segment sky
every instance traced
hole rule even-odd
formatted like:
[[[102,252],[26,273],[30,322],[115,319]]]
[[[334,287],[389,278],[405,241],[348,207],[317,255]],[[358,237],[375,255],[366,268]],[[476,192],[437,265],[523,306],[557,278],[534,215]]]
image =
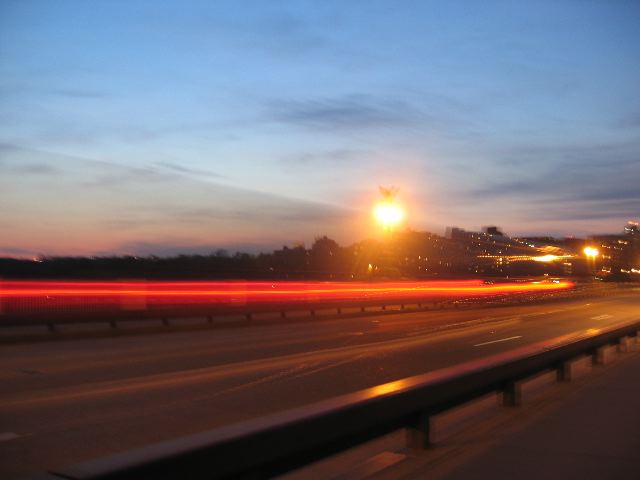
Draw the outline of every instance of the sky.
[[[206,253],[220,248],[255,252],[285,245],[311,244],[316,236],[328,235],[344,245],[381,234],[370,215],[381,185],[399,187],[397,199],[407,210],[404,228],[442,233],[448,225],[474,230],[497,224],[509,235],[581,236],[621,231],[627,221],[640,217],[640,1],[370,1],[59,1],[1,0],[0,5],[0,256]]]

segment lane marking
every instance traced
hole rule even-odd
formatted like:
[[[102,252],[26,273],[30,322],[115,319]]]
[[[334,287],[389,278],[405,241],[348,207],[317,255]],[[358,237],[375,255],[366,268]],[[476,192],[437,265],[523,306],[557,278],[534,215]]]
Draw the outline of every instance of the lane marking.
[[[496,343],[503,342],[516,339],[522,338],[522,336],[512,336],[514,337],[510,337],[502,339],[475,344],[474,347],[477,347]]]
[[[19,435],[13,432],[1,432],[0,435],[0,441],[7,441],[15,439],[20,437],[22,435]]]
[[[613,318],[613,316],[608,314],[603,314],[598,316],[592,317],[591,316],[591,320],[604,320],[606,319]]]

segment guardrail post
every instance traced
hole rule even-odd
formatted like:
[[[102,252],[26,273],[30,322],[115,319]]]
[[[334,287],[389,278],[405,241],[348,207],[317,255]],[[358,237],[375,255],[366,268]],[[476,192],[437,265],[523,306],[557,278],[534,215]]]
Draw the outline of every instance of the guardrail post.
[[[361,308],[361,313],[365,313],[366,309],[365,305],[364,307],[363,305]]]
[[[250,313],[246,313],[245,316],[247,321],[251,321],[252,319],[252,314]]]
[[[604,365],[605,363],[605,347],[599,347],[594,350],[593,351],[591,355],[592,357],[592,365],[596,366],[599,365]]]
[[[57,332],[57,328],[55,324],[52,322],[48,322],[47,325],[48,331],[51,333],[55,333]]]
[[[283,319],[286,319],[286,313],[285,311],[281,311],[280,313],[280,317]]]
[[[116,320],[113,319],[109,321],[109,324],[112,329],[116,329],[117,328],[117,324]]]
[[[502,394],[502,405],[506,407],[514,407],[521,406],[522,402],[522,387],[521,382],[517,381],[513,381],[508,383],[503,387]]]
[[[558,366],[556,370],[556,378],[558,382],[568,382],[572,380],[572,363],[568,361],[564,361],[566,362],[561,362]]]
[[[381,310],[385,311],[386,309],[386,305],[382,305]]]
[[[316,310],[312,309],[310,311],[310,316],[314,317],[315,315],[315,311]]]
[[[163,326],[167,326],[168,328],[169,324],[169,319],[165,317],[164,318],[163,316],[162,321]]]
[[[420,310],[422,307],[422,303],[417,303],[417,306]]]
[[[337,313],[338,315],[342,314],[342,309],[339,307],[337,307]]]
[[[433,444],[431,436],[432,436],[432,421],[430,416],[425,412],[418,414],[414,424],[407,427],[406,430],[406,444],[408,448],[416,450],[421,450],[429,448]]]
[[[405,308],[405,305],[404,304],[400,304],[401,311],[402,310],[406,309]]]
[[[626,353],[630,351],[630,337],[626,336],[618,339],[616,349],[618,353]]]
[[[205,318],[207,318],[207,323],[209,324],[213,324],[213,316],[211,315],[209,315]]]

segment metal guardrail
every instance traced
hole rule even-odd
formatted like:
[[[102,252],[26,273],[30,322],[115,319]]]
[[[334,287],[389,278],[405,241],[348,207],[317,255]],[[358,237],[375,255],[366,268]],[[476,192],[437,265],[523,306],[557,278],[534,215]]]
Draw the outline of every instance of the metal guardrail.
[[[570,363],[583,355],[591,355],[595,364],[603,362],[604,348],[615,343],[625,350],[631,337],[638,339],[640,321],[595,333],[590,330],[570,340],[556,339],[538,343],[497,355],[370,388],[285,412],[95,460],[52,471],[38,478],[82,480],[251,478],[265,478],[286,472],[393,431],[406,428],[409,447],[426,448],[430,443],[430,422],[434,415],[493,392],[502,392],[504,404],[514,406],[520,404],[520,388],[524,380],[547,371],[556,371],[558,380],[570,380]]]
[[[55,332],[58,325],[75,324],[108,323],[114,330],[122,322],[147,320],[160,322],[165,326],[169,326],[171,321],[186,318],[201,318],[209,324],[213,324],[217,318],[239,317],[251,321],[256,315],[271,314],[276,315],[283,319],[294,316],[299,317],[303,316],[314,317],[328,314],[343,315],[350,309],[351,314],[373,312],[380,313],[393,308],[405,310],[412,306],[414,310],[433,310],[443,308],[448,305],[456,305],[450,297],[432,298],[422,300],[410,300],[394,299],[344,302],[330,301],[314,303],[281,304],[275,303],[253,304],[249,307],[243,306],[195,306],[189,305],[158,308],[150,308],[142,310],[111,310],[87,312],[83,311],[71,312],[50,312],[15,314],[10,313],[0,316],[0,327],[30,326],[45,325],[51,332]]]

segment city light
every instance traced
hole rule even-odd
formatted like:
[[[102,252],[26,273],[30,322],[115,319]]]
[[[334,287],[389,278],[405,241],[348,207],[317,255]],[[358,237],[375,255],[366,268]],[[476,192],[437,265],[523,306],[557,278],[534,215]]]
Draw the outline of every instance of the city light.
[[[588,246],[583,249],[583,253],[588,257],[593,258],[597,257],[599,255],[599,251],[598,249],[593,247]]]
[[[560,257],[555,255],[549,254],[545,255],[536,257],[532,257],[532,260],[539,262],[547,263],[552,262],[559,259],[565,257]]]

